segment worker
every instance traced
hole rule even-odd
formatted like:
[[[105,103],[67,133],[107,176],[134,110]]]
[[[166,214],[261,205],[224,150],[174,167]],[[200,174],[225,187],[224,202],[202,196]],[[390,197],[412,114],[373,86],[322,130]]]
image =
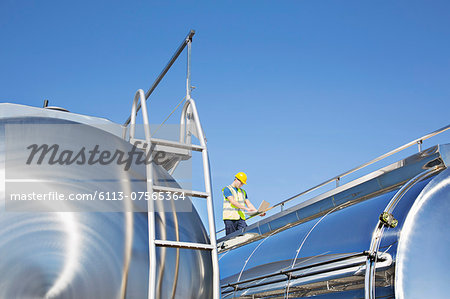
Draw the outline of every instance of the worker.
[[[247,225],[245,221],[246,217],[244,211],[250,212],[257,212],[257,209],[253,205],[248,198],[245,190],[240,187],[247,183],[247,176],[244,172],[240,172],[235,175],[234,180],[232,184],[222,189],[224,199],[223,204],[223,218],[225,225],[226,235],[246,227]],[[262,217],[266,214],[261,214]]]

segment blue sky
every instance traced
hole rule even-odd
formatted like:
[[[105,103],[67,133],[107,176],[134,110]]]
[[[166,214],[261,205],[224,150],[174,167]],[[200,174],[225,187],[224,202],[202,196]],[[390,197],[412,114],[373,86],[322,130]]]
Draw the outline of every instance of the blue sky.
[[[83,1],[29,1],[1,0],[0,5],[0,101],[39,106],[48,98],[52,105],[64,107],[73,112],[103,117],[122,124],[129,115],[132,97],[138,88],[147,90],[190,29],[195,29],[192,59],[192,83],[195,87],[194,95],[209,145],[218,227],[223,226],[220,220],[221,202],[220,188],[230,183],[236,171],[245,171],[249,177],[247,191],[256,206],[263,200],[275,203],[436,129],[449,125],[450,97],[450,4],[446,1]],[[161,122],[185,94],[185,53],[150,99],[151,123]],[[425,143],[423,147],[450,141],[448,133],[441,137]],[[179,116],[168,121],[175,123]]]

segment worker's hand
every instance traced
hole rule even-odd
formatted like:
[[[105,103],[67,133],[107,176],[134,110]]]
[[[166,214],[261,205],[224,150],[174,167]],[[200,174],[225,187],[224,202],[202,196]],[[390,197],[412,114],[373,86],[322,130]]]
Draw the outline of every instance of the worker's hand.
[[[247,211],[250,212],[257,212],[257,209],[253,208],[248,208]]]

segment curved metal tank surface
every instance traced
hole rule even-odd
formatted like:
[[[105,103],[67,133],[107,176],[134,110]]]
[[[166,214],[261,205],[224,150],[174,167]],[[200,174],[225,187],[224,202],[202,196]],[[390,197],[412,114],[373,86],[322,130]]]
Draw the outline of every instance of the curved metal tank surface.
[[[450,169],[447,169],[432,180],[423,190],[409,212],[400,237],[397,252],[396,282],[395,289],[397,298],[448,298],[448,283],[450,279],[450,261],[449,257],[450,241]]]
[[[406,181],[351,204],[337,205],[334,209],[322,211],[318,202],[317,216],[308,221],[295,225],[289,225],[288,219],[284,222],[285,226],[279,225],[282,229],[273,229],[254,241],[221,252],[220,259],[222,298],[292,298],[303,297],[326,298],[368,298],[365,292],[366,276],[366,262],[370,256],[368,252],[373,234],[381,214]],[[449,277],[449,260],[446,255],[450,241],[449,223],[450,201],[450,170],[433,173],[403,191],[401,199],[396,204],[394,214],[399,224],[394,228],[385,228],[376,257],[374,284],[376,298],[447,298],[445,285]],[[250,227],[247,239],[251,237],[255,229]],[[278,220],[272,220],[271,224],[284,221],[282,215]],[[439,158],[429,165],[434,165],[443,161]],[[243,231],[240,237],[245,238],[247,233]],[[230,236],[229,241],[240,236]],[[310,209],[310,205],[299,210]],[[438,290],[429,290],[435,286]],[[287,211],[284,218],[290,215]],[[347,193],[352,194],[351,188]]]
[[[55,125],[79,123],[70,131],[55,135],[55,139],[67,144],[76,145],[79,139],[101,140],[113,147],[129,151],[132,145],[115,135],[121,133],[121,126],[105,120],[55,111],[13,105],[9,105],[0,115],[0,228],[0,275],[0,298],[147,298],[148,288],[148,229],[146,204],[136,203],[130,209],[128,201],[107,204],[111,211],[105,210],[105,202],[82,207],[92,211],[72,212],[65,210],[63,204],[55,211],[10,211],[6,202],[5,183],[21,184],[25,190],[28,184],[35,182],[55,191],[79,193],[116,190],[119,186],[121,190],[146,191],[145,165],[135,165],[123,176],[123,168],[120,164],[104,168],[94,164],[89,167],[78,167],[74,165],[65,165],[61,168],[48,167],[39,172],[28,172],[25,164],[19,163],[25,154],[23,148],[15,148],[15,144],[6,144],[5,126],[12,124],[27,130],[42,124]],[[209,252],[184,249],[157,248],[157,282],[159,298],[208,298],[212,297],[211,260]],[[208,243],[208,237],[201,220],[194,208],[191,212],[177,212],[176,203],[168,209],[156,212],[156,237],[163,240],[175,240]],[[157,184],[174,187],[179,185],[162,167],[155,166],[153,177]],[[26,182],[22,182],[12,175],[26,172]],[[79,183],[84,179],[91,177],[102,178],[97,181]],[[54,209],[53,203],[39,202],[48,210]],[[109,130],[97,129],[97,124],[109,125]]]

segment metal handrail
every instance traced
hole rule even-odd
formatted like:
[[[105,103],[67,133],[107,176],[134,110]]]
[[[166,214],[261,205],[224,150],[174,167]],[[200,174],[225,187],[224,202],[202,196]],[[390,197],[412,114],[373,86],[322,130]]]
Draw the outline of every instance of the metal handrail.
[[[368,166],[388,157],[394,154],[412,146],[418,143],[419,151],[420,153],[421,149],[421,145],[423,141],[442,133],[445,131],[450,129],[450,124],[444,127],[421,137],[410,142],[393,150],[370,161],[360,165],[352,169],[334,177],[324,182],[309,189],[278,203],[270,208],[269,210],[275,208],[279,206],[283,206],[287,203],[298,197],[313,191],[329,183],[334,181],[338,182],[344,177],[350,174]]]
[[[325,181],[315,186],[293,196],[276,204],[269,208],[266,212],[281,206],[281,211],[283,211],[285,204],[301,196],[316,190],[334,181],[336,182],[336,187],[338,187],[341,179],[346,176],[361,169],[373,164],[392,155],[412,146],[417,144],[419,152],[422,150],[422,145],[423,141],[433,137],[442,133],[450,129],[450,124],[446,126],[423,136],[412,141],[391,151],[365,163]],[[222,229],[218,231],[215,233],[218,234],[226,229]],[[258,215],[255,215],[246,219],[248,220]]]

